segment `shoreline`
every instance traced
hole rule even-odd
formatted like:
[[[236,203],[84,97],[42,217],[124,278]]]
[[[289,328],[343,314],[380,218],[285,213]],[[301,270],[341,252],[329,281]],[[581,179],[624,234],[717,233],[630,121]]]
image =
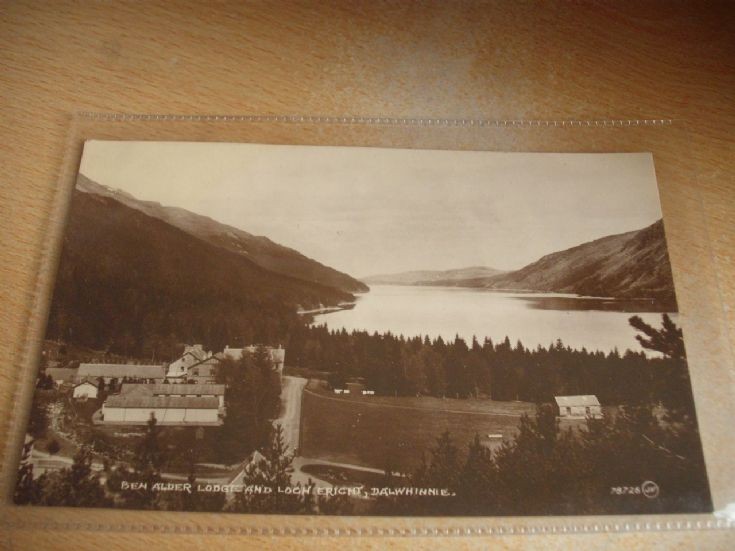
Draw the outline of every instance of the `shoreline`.
[[[297,310],[298,315],[315,315],[330,313],[338,311],[347,310],[353,308],[357,304],[357,300],[353,302],[342,302],[335,306],[322,306],[318,308],[310,309],[306,310],[302,309]]]

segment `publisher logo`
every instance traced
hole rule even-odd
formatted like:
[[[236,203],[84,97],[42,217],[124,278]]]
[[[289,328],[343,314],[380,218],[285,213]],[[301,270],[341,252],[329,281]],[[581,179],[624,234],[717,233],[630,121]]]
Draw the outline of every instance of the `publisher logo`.
[[[650,499],[654,499],[658,497],[660,491],[658,486],[655,482],[651,481],[644,481],[641,486],[642,492],[645,497]]]

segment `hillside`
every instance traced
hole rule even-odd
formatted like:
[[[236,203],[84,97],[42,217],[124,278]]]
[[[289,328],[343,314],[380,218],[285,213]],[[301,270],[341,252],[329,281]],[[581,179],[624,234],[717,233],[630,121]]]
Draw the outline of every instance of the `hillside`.
[[[504,273],[500,270],[482,266],[471,267],[442,271],[436,270],[412,271],[389,274],[375,275],[362,278],[363,282],[370,284],[418,285],[437,285],[439,281],[445,284],[451,284],[452,281],[459,281],[471,279],[489,277]]]
[[[174,342],[201,342],[213,348],[236,342],[275,342],[282,338],[290,325],[297,322],[296,309],[332,305],[355,298],[349,293],[267,271],[242,255],[214,246],[160,220],[128,207],[113,199],[76,190],[71,205],[48,326],[47,338],[59,338],[98,350],[110,346],[113,351],[124,354],[159,353]]]
[[[216,246],[245,257],[259,266],[267,270],[306,281],[336,288],[349,293],[368,292],[368,287],[352,277],[309,258],[293,249],[282,246],[265,237],[253,235],[234,227],[220,223],[208,217],[197,214],[181,208],[164,206],[156,202],[138,200],[130,194],[101,185],[80,174],[77,179],[77,190],[112,198],[129,207],[161,220],[187,233]]]
[[[674,286],[664,233],[663,224],[661,220],[643,229],[605,237],[565,250],[549,254],[519,270],[486,278],[475,278],[441,283],[459,286],[542,291],[617,298],[651,298],[675,304]]]

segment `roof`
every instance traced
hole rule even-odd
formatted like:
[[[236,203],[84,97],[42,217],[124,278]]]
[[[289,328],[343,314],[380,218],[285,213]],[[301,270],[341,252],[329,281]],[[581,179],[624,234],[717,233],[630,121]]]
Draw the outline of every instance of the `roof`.
[[[214,397],[183,397],[161,396],[150,396],[134,394],[119,394],[108,397],[104,404],[106,408],[142,408],[161,409],[176,408],[199,409],[219,409],[219,400]]]
[[[75,385],[74,384],[74,388],[78,387],[82,385],[87,384],[94,386],[96,388],[98,388],[98,384],[94,382],[88,380],[84,380]]]
[[[73,379],[77,373],[77,369],[73,368],[49,368],[51,367],[45,369],[45,373],[49,376],[55,381],[67,381]]]
[[[562,407],[585,406],[600,406],[600,403],[595,395],[575,395],[573,396],[556,396],[555,400],[558,406]]]
[[[123,377],[163,379],[165,376],[165,368],[161,365],[118,364],[104,364],[82,363],[78,369],[78,377],[112,377],[123,378]]]
[[[225,391],[225,384],[167,384],[163,383],[149,384],[134,384],[126,383],[122,385],[121,394],[139,393],[144,393],[149,395],[166,394],[193,394],[224,395]]]
[[[191,355],[198,360],[202,360],[207,358],[212,354],[206,351],[205,351],[202,344],[194,344],[192,345],[186,345],[182,357],[187,354]]]
[[[243,348],[231,348],[227,345],[223,351],[223,352],[215,354],[214,357],[223,359],[226,358],[237,360],[242,358],[243,354],[254,354],[262,345],[251,345]],[[283,362],[285,358],[285,349],[266,346],[262,346],[263,349],[269,353],[270,360],[277,363]]]

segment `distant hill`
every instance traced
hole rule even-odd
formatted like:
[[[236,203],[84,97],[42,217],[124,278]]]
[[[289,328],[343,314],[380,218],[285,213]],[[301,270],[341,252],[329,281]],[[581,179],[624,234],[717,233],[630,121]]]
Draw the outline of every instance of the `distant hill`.
[[[245,256],[208,243],[161,220],[129,207],[110,197],[75,190],[69,214],[48,326],[47,338],[61,338],[79,345],[131,355],[146,354],[176,342],[201,342],[214,348],[237,342],[273,342],[283,338],[291,324],[298,323],[297,308],[305,309],[354,300],[354,296],[341,290],[268,271]]]
[[[624,298],[651,298],[675,304],[674,286],[664,233],[663,222],[660,220],[643,229],[605,237],[565,250],[549,254],[519,270],[494,276],[435,282],[439,284],[497,289],[527,290],[577,294],[592,296]]]
[[[164,206],[156,202],[140,200],[125,192],[107,187],[97,183],[79,173],[77,180],[77,189],[85,192],[112,198],[129,207],[161,220],[213,245],[245,257],[259,266],[276,273],[335,288],[350,293],[366,292],[370,289],[366,285],[346,274],[324,265],[307,257],[295,250],[278,244],[265,237],[253,235],[234,227],[220,223],[210,218],[181,208]]]
[[[417,285],[427,285],[450,284],[455,281],[467,280],[477,278],[484,278],[493,276],[504,273],[503,271],[488,267],[480,266],[440,271],[433,271],[429,270],[421,271],[412,271],[388,274],[375,275],[363,278],[362,281],[369,284]]]

